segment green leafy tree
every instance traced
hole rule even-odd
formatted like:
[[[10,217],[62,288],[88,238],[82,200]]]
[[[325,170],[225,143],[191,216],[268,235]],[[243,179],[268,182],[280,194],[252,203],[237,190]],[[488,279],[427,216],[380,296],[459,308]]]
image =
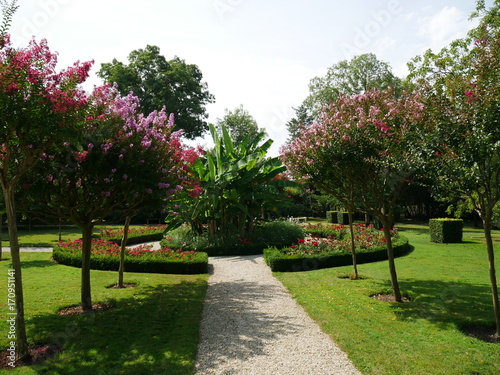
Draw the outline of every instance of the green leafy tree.
[[[233,111],[226,109],[223,119],[217,119],[217,123],[216,123],[219,134],[222,134],[222,126],[225,126],[234,144],[239,144],[247,136],[249,136],[251,140],[261,133],[265,134],[265,130],[261,128],[259,129],[257,122],[244,107],[241,105]]]
[[[296,129],[299,123],[305,126],[310,125],[318,116],[322,112],[322,108],[329,105],[330,103],[335,102],[340,93],[347,95],[363,94],[367,90],[376,88],[380,90],[384,90],[392,86],[396,93],[400,94],[402,85],[401,80],[392,73],[392,69],[388,63],[378,60],[375,54],[369,53],[357,56],[350,60],[344,60],[328,68],[326,75],[322,77],[316,77],[311,80],[309,84],[309,95],[304,101],[296,110],[296,118],[291,120],[288,124],[289,131],[292,136],[297,133]]]
[[[128,57],[128,65],[114,59],[111,63],[103,63],[97,75],[109,83],[117,83],[121,95],[125,96],[131,91],[140,99],[142,113],[150,113],[165,106],[169,112],[174,113],[176,120],[176,127],[183,130],[186,137],[193,139],[201,135],[208,129],[206,105],[214,102],[214,96],[209,93],[207,84],[203,81],[203,75],[197,65],[187,63],[178,57],[168,61],[160,53],[160,49],[156,46],[147,45],[145,49],[133,50]]]
[[[169,219],[171,228],[188,221],[195,230],[199,231],[202,223],[208,223],[208,229],[211,236],[238,232],[241,237],[252,233],[255,217],[262,217],[262,212],[283,203],[286,198],[277,187],[291,184],[286,181],[274,178],[286,169],[277,157],[273,158],[267,157],[267,152],[273,141],[269,140],[261,143],[266,134],[260,133],[251,139],[248,135],[238,144],[234,144],[225,126],[221,125],[221,136],[214,126],[210,124],[210,129],[215,147],[199,156],[193,164],[192,169],[198,183],[189,193],[191,199],[183,201],[179,210],[183,215]]]
[[[473,207],[479,215],[483,224],[489,263],[489,272],[496,325],[496,336],[500,338],[500,310],[495,263],[495,256],[491,230],[492,219],[495,207],[500,199],[500,16],[500,1],[496,0],[492,9],[486,9],[484,1],[477,1],[477,11],[472,15],[480,19],[479,26],[471,30],[467,38],[456,41],[438,53],[428,52],[422,56],[415,58],[410,65],[410,79],[421,88],[434,119],[433,137],[434,157],[431,164],[436,186],[435,193],[450,199],[468,199],[468,205]]]
[[[408,181],[423,168],[422,152],[425,147],[422,141],[422,134],[425,134],[423,106],[415,94],[405,94],[400,98],[396,97],[393,90],[370,90],[365,93],[350,97],[341,93],[336,102],[332,103],[321,116],[319,121],[301,132],[300,136],[281,150],[283,162],[294,176],[308,180],[343,203],[350,212],[356,211],[377,217],[383,226],[387,249],[392,287],[396,301],[401,302],[402,298],[398,282],[391,237],[395,204]]]

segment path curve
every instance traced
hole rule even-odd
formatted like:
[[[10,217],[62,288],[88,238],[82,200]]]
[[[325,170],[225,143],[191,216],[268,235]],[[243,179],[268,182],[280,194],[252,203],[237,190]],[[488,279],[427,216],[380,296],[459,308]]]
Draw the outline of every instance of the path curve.
[[[331,340],[295,301],[283,285],[274,277],[264,261],[262,255],[257,256],[225,257],[211,257],[209,261],[213,273],[209,279],[202,320],[196,367],[197,375],[223,374],[228,375],[335,375],[362,375],[348,359],[346,354]]]

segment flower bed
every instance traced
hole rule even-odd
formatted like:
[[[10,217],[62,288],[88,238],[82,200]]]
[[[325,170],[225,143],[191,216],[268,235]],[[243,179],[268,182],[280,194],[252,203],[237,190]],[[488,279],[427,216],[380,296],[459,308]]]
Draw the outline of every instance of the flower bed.
[[[131,228],[129,230],[127,244],[129,245],[162,240],[164,236],[164,232],[166,228],[166,224],[161,224],[157,225],[151,225],[139,227]],[[124,233],[123,228],[110,228],[104,227],[100,229],[100,239],[114,242],[120,244]]]
[[[332,236],[326,238],[316,237],[311,237],[304,240],[300,240],[295,244],[289,247],[279,249],[275,247],[266,249],[264,255],[266,263],[271,267],[272,271],[279,272],[304,271],[316,269],[352,265],[351,242],[350,236],[346,234],[349,226],[334,225],[339,237]],[[382,231],[377,230],[371,226],[355,225],[354,230],[357,263],[368,263],[387,259],[386,243]],[[394,255],[401,256],[409,252],[411,247],[405,238],[398,235],[396,230],[392,231]],[[316,230],[320,227],[316,225]]]
[[[191,251],[174,250],[165,246],[158,250],[151,250],[152,245],[143,245],[130,249],[126,249],[125,258],[125,271],[130,272],[163,273],[176,274],[196,274],[208,272],[208,257],[206,253],[198,253]],[[91,268],[101,270],[117,271],[119,267],[120,246],[113,241],[97,240],[93,240],[91,254]],[[53,248],[53,258],[58,262],[70,266],[81,267],[82,257],[81,252],[82,244],[82,240],[77,240],[73,241],[62,241]]]

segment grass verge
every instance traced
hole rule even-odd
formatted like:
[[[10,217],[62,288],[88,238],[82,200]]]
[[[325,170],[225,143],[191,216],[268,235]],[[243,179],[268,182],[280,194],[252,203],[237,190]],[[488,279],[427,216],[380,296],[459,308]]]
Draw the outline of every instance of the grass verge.
[[[400,284],[405,294],[411,297],[411,302],[401,304],[374,300],[370,295],[391,292],[387,261],[360,265],[359,270],[364,279],[355,281],[342,278],[352,272],[351,267],[344,267],[292,273],[275,273],[296,299],[333,339],[348,353],[349,357],[363,374],[413,374],[500,374],[500,344],[488,343],[465,335],[460,331],[460,327],[477,323],[494,325],[486,250],[479,230],[468,227],[464,228],[464,244],[431,244],[427,224],[397,225],[401,232],[415,248],[411,254],[396,260]]]
[[[80,287],[80,270],[51,262],[49,253],[22,253],[25,302],[28,336],[31,343],[53,343],[63,347],[62,353],[41,365],[20,368],[12,370],[0,370],[0,373],[19,374],[161,374],[175,374],[182,375],[194,373],[194,369],[200,322],[208,275],[173,275],[129,273],[125,275],[126,282],[138,284],[135,288],[117,289],[105,288],[117,282],[117,272],[91,270],[93,302],[111,302],[116,308],[104,312],[82,316],[60,316],[56,314],[59,309],[79,303]],[[3,297],[0,301],[0,332],[7,332],[7,299]],[[10,261],[1,261],[0,266],[0,290],[6,290],[7,271],[10,267]],[[7,334],[0,336],[0,348],[8,348]]]

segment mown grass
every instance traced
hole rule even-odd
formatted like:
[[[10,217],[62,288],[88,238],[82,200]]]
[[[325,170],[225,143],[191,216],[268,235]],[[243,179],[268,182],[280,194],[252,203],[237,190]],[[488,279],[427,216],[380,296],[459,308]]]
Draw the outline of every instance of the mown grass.
[[[431,244],[426,224],[399,224],[400,232],[409,239],[414,248],[412,253],[396,260],[399,281],[404,292],[411,297],[411,302],[400,304],[374,300],[370,295],[391,292],[387,261],[360,265],[359,270],[364,279],[357,281],[339,278],[352,272],[352,266],[294,273],[275,273],[297,300],[333,339],[348,353],[349,357],[363,374],[500,374],[500,344],[487,343],[463,334],[460,329],[463,325],[479,323],[494,326],[488,271],[487,256],[480,230],[469,227],[464,228],[464,244]],[[500,240],[500,234],[497,230],[495,237]]]
[[[81,238],[82,234],[81,229],[75,226],[62,226],[61,231],[56,227],[52,227],[48,226],[46,227],[35,227],[30,230],[26,229],[20,229],[18,233],[20,246],[51,247],[59,241],[59,235],[61,235],[61,240],[67,241]],[[2,233],[2,245],[8,247],[9,245],[9,239],[8,232],[4,226]],[[123,228],[123,226],[117,225],[107,225],[105,226],[96,226],[93,232],[96,236],[100,234],[100,228],[104,227],[109,228]],[[131,226],[130,228],[141,227],[139,224],[135,226]]]
[[[124,281],[138,284],[135,288],[109,289],[105,287],[116,283],[117,272],[91,271],[93,302],[111,302],[116,308],[103,312],[80,316],[61,316],[56,314],[60,308],[79,304],[80,288],[80,269],[59,265],[50,260],[51,253],[22,253],[25,306],[28,336],[31,343],[51,343],[62,346],[63,350],[60,354],[40,365],[0,371],[0,373],[25,374],[175,374],[193,374],[198,341],[199,327],[208,275],[171,275],[127,273]],[[7,295],[0,299],[0,332],[7,333]],[[6,291],[7,271],[10,267],[10,261],[0,261],[0,291]],[[7,334],[1,334],[0,339],[0,348],[8,348]]]

